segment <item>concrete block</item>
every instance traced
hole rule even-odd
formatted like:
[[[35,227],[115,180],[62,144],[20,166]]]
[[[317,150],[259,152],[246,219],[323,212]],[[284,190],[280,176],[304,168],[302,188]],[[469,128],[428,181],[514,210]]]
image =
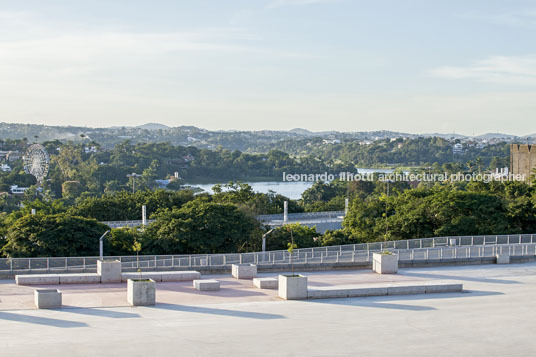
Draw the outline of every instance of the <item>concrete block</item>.
[[[393,274],[397,273],[398,269],[398,254],[389,254],[373,253],[373,271],[380,274]]]
[[[97,260],[97,274],[101,276],[101,283],[120,283],[122,280],[121,276],[122,266],[120,261],[116,260]]]
[[[387,287],[376,287],[374,288],[354,288],[348,289],[348,297],[358,297],[377,296],[383,296],[387,295]]]
[[[54,308],[61,307],[62,303],[62,296],[61,292],[56,289],[35,289],[34,292],[34,300],[35,304],[38,309]]]
[[[426,285],[425,288],[425,292],[428,293],[443,293],[458,292],[462,292],[463,290],[463,284],[434,284],[430,285]]]
[[[387,287],[387,295],[401,295],[420,294],[424,294],[426,293],[426,289],[425,285],[418,285],[414,286],[395,286]]]
[[[156,284],[154,280],[150,279],[144,279],[140,280],[128,279],[127,284],[127,299],[130,305],[135,306],[142,306],[155,305],[155,298]]]
[[[277,289],[278,287],[278,279],[274,278],[254,278],[253,281],[254,286],[261,289]]]
[[[307,293],[308,295],[307,294],[308,299],[316,299],[337,298],[344,298],[348,297],[348,295],[349,289],[309,289]]]
[[[201,291],[215,291],[220,290],[220,282],[216,280],[212,279],[209,279],[205,280],[194,280],[193,283],[194,288]]]
[[[278,292],[279,297],[288,300],[307,299],[308,295],[307,288],[307,276],[297,275],[292,276],[288,275],[279,275]]]
[[[201,273],[197,271],[171,271],[167,272],[160,272],[161,277],[161,281],[164,282],[193,281],[201,278]]]
[[[79,273],[75,274],[58,274],[59,278],[59,284],[92,284],[101,282],[101,278],[98,274],[92,273]]]
[[[232,267],[232,276],[237,279],[251,279],[256,277],[257,275],[257,266],[253,264],[233,264]]]
[[[141,275],[140,274],[139,272],[130,272],[126,273],[121,273],[122,278],[122,282],[125,282],[131,279],[139,280],[141,276],[141,279],[151,279],[157,282],[161,282],[162,278],[162,276],[161,272],[141,272]]]
[[[30,274],[28,275],[16,275],[15,280],[17,285],[56,285],[60,283],[58,274]]]
[[[510,256],[508,253],[504,253],[502,254],[497,254],[496,257],[496,264],[510,264]]]

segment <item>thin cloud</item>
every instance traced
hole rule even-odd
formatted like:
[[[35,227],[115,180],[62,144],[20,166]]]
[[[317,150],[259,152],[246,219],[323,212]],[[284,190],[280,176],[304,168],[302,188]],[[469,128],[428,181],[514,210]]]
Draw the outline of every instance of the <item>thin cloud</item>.
[[[433,69],[428,72],[431,76],[450,79],[470,79],[481,82],[507,84],[536,85],[536,55],[528,55],[524,56],[492,56],[482,60],[477,61],[472,64],[465,66],[444,66]]]

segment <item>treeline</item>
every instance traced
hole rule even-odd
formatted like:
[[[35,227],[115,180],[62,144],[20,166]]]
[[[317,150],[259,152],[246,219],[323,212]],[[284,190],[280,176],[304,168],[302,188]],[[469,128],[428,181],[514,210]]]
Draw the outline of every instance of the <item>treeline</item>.
[[[214,188],[215,194],[194,195],[191,191],[172,192],[163,190],[139,192],[135,194],[124,192],[108,194],[98,198],[82,198],[70,207],[61,200],[27,202],[22,209],[0,216],[0,251],[4,257],[66,256],[97,255],[99,236],[108,228],[97,221],[112,219],[141,219],[141,205],[146,205],[151,218],[156,221],[143,228],[125,229],[112,229],[106,241],[106,254],[113,255],[135,254],[134,243],[142,245],[141,254],[201,254],[257,251],[261,250],[262,234],[269,229],[254,218],[257,214],[282,212],[284,196],[252,192],[250,185],[231,183]],[[404,182],[388,183],[377,181],[317,183],[303,194],[300,201],[289,201],[290,212],[299,212],[311,207],[331,207],[342,210],[346,196],[351,200],[349,211],[343,222],[343,228],[320,235],[314,229],[296,224],[279,228],[268,236],[267,246],[269,250],[286,249],[291,237],[300,248],[331,245],[444,236],[498,234],[536,233],[536,189],[524,183],[514,182],[476,182],[449,184],[439,183],[411,188]],[[37,213],[31,214],[32,207]]]
[[[369,167],[390,165],[411,166],[430,166],[435,163],[440,165],[454,162],[481,161],[485,167],[508,167],[509,157],[509,145],[505,143],[488,145],[481,148],[467,143],[462,144],[462,153],[453,153],[453,146],[456,141],[448,140],[438,137],[420,137],[409,139],[398,138],[394,139],[383,139],[368,143],[356,140],[347,140],[337,143],[324,142],[323,138],[310,138],[298,140],[286,140],[273,144],[265,145],[257,150],[264,151],[275,147],[292,155],[315,156],[326,162],[336,162],[351,163],[359,167]]]
[[[159,186],[155,180],[172,178],[177,171],[182,180],[176,180],[167,188],[179,190],[183,181],[196,182],[224,182],[234,180],[280,180],[283,172],[302,173],[312,173],[335,172],[354,169],[350,166],[338,165],[329,165],[318,159],[311,157],[294,158],[283,152],[274,150],[266,154],[248,154],[237,151],[199,149],[194,147],[174,146],[168,143],[134,144],[127,141],[117,145],[111,150],[103,150],[95,141],[84,144],[70,142],[66,144],[56,140],[43,143],[50,156],[49,174],[42,187],[43,191],[41,195],[48,199],[63,198],[73,200],[79,197],[99,196],[103,193],[119,192],[125,190],[132,190],[134,184],[140,190],[154,189]],[[27,187],[35,183],[35,179],[23,172],[22,161],[14,163],[12,172],[0,172],[0,191],[8,192],[11,185]],[[0,200],[0,205],[6,210],[13,209],[5,197]],[[24,199],[31,200],[36,190],[30,190]],[[141,175],[135,179],[126,176],[133,173]]]

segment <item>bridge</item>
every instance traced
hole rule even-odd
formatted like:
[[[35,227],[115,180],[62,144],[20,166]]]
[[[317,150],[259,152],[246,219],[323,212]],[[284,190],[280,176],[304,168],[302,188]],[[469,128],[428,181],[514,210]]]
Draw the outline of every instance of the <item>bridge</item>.
[[[284,219],[284,214],[260,215],[256,217],[260,222],[274,228],[280,227],[285,224],[291,224],[298,223],[310,227],[316,227],[316,231],[323,234],[326,230],[334,230],[342,228],[342,223],[345,213],[344,211],[327,211],[323,212],[287,213],[287,220]],[[107,225],[111,228],[135,227],[143,225],[143,220],[128,220],[126,221],[105,221],[100,222]],[[145,221],[147,225],[155,221],[150,219]]]

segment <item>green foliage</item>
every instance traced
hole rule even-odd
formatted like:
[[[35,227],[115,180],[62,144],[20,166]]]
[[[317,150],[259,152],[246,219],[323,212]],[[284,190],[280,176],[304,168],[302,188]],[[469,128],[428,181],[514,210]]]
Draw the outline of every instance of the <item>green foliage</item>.
[[[154,191],[138,191],[134,194],[126,191],[122,191],[114,194],[104,195],[101,197],[90,197],[79,200],[76,205],[69,208],[69,214],[93,218],[102,221],[127,220],[137,220],[141,219],[142,206],[146,204],[148,217],[152,213],[156,212],[160,209],[168,209],[176,207],[180,207],[187,202],[192,200],[194,196],[192,191],[180,191],[176,192],[160,190]]]
[[[142,234],[135,228],[121,228],[117,229],[111,229],[110,233],[106,237],[104,241],[104,250],[106,255],[130,255],[136,251],[134,248],[136,243],[140,238]]]
[[[4,255],[10,257],[71,256],[94,256],[98,254],[98,239],[108,228],[92,219],[72,216],[64,214],[48,215],[38,214],[40,215],[27,215],[17,219],[9,229],[6,239],[6,243],[2,249]]]
[[[459,190],[457,186],[435,186],[431,189],[422,188],[407,190],[395,196],[374,196],[365,200],[355,199],[352,203],[350,210],[343,223],[344,229],[351,239],[360,242],[405,239],[440,236],[476,235],[535,232],[536,228],[534,213],[536,209],[533,196],[531,198],[529,185],[495,183],[485,190],[479,185],[468,185],[469,191]],[[510,190],[517,187],[518,194],[525,189],[525,194],[519,198]],[[492,192],[499,189],[500,193]]]
[[[319,235],[314,227],[303,226],[297,223],[283,226],[276,229],[266,238],[266,250],[287,250],[294,240],[294,245],[301,248],[306,248],[320,245],[318,239]]]
[[[193,254],[235,252],[259,250],[260,244],[260,225],[255,218],[247,215],[234,205],[230,204],[222,204],[211,202],[201,199],[196,199],[179,208],[161,210],[155,217],[156,221],[149,225],[146,229],[144,248],[145,254],[175,254],[186,253]]]

